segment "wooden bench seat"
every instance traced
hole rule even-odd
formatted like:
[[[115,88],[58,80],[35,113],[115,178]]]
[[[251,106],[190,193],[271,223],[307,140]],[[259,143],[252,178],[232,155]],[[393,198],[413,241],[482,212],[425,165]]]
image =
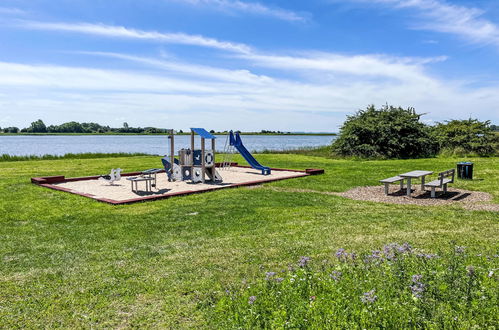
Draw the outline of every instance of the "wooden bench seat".
[[[439,178],[436,180],[430,181],[432,182],[425,183],[425,187],[430,187],[431,189],[431,198],[435,198],[436,194],[435,190],[438,186],[438,188],[443,188],[443,194],[447,194],[447,185],[454,182],[455,171],[456,170],[452,169],[439,173]]]
[[[385,189],[385,195],[388,195],[389,189],[389,184],[400,182],[400,190],[404,189],[403,188],[403,184],[404,178],[403,178],[399,176],[396,176],[388,178],[378,181],[384,183]]]

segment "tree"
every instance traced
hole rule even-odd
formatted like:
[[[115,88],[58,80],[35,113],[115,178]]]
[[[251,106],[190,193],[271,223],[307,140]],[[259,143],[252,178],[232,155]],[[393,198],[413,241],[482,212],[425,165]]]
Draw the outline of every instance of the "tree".
[[[210,133],[213,134],[215,133],[215,130],[210,130]]]
[[[73,121],[65,123],[64,123],[59,126],[59,132],[64,133],[82,133],[85,131],[84,130],[81,124],[77,122]]]
[[[19,133],[19,131],[20,131],[18,127],[7,127],[3,129],[4,133]]]
[[[471,119],[464,120],[452,120],[437,124],[433,130],[433,134],[438,143],[442,153],[453,155],[460,155],[475,154],[481,156],[486,156],[498,153],[498,136],[494,132],[489,121],[482,122],[477,119]]]
[[[366,110],[360,110],[353,115],[347,117],[347,119],[341,127],[338,139],[334,141],[332,147],[333,153],[343,156],[353,156],[365,158],[416,158],[432,156],[436,154],[437,150],[437,146],[431,137],[431,129],[426,125],[420,121],[421,115],[416,113],[413,107],[406,109],[386,105],[377,110],[374,105],[369,105]]]
[[[47,132],[47,128],[46,126],[41,119],[39,119],[36,121],[31,123],[30,127],[28,128],[28,132],[39,133],[45,133]]]

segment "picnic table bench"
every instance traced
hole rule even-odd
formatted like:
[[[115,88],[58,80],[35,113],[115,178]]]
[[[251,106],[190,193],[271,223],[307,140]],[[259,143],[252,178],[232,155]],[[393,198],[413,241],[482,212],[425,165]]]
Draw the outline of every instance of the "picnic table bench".
[[[148,192],[152,192],[152,187],[156,187],[156,174],[162,171],[163,170],[155,168],[153,169],[149,169],[144,171],[143,170],[141,175],[137,177],[128,177],[127,180],[131,181],[131,186],[132,192],[138,193],[138,182],[145,182],[145,191]],[[135,183],[135,188],[134,186]]]
[[[435,190],[438,186],[438,188],[443,188],[443,194],[447,194],[447,185],[454,182],[455,171],[456,170],[453,169],[442,172],[441,171],[438,175],[438,179],[432,181],[425,184],[426,187],[430,187],[431,189],[431,198],[435,198],[436,195]]]
[[[399,176],[395,176],[393,177],[387,178],[379,181],[382,183],[384,183],[385,188],[384,186],[385,195],[388,195],[389,191],[389,184],[400,182],[400,190],[404,189],[403,188],[403,184],[404,178]]]
[[[433,171],[417,170],[413,170],[415,171],[406,172],[408,173],[399,174],[400,177],[407,179],[407,196],[410,196],[412,191],[411,184],[411,180],[421,178],[421,190],[424,190],[425,180],[425,176],[433,174]]]
[[[385,195],[388,195],[389,184],[397,182],[400,182],[400,190],[403,190],[403,181],[407,179],[407,196],[410,196],[412,191],[411,186],[411,180],[414,179],[421,178],[421,190],[424,190],[425,181],[425,177],[433,173],[432,171],[416,170],[409,172],[405,173],[392,177],[385,179],[379,181],[385,184]]]

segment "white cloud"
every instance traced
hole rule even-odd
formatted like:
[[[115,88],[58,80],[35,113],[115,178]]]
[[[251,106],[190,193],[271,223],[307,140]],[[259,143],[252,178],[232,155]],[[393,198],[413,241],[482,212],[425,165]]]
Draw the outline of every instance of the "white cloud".
[[[193,5],[203,5],[204,7],[211,6],[209,7],[231,12],[235,11],[271,17],[287,21],[297,21],[302,22],[307,20],[307,18],[300,14],[286,9],[270,7],[257,2],[253,2],[234,0],[172,0],[175,2],[181,2]]]
[[[174,75],[180,74],[195,77],[201,77],[229,82],[235,82],[253,84],[257,85],[273,80],[269,77],[264,75],[257,75],[252,73],[248,70],[230,70],[221,68],[217,68],[176,61],[166,60],[160,60],[152,58],[142,57],[117,53],[103,52],[78,52],[79,54],[83,54],[107,57],[115,58],[138,63],[167,71]]]
[[[451,4],[445,1],[437,0],[352,0],[358,2],[379,3],[393,6],[400,9],[414,9],[423,20],[414,24],[414,28],[453,34],[475,43],[488,44],[499,46],[499,25],[484,18],[485,13],[482,9]]]
[[[111,122],[118,116],[142,125],[188,127],[195,122],[214,129],[229,129],[235,127],[250,129],[261,129],[263,124],[268,129],[321,131],[336,130],[345,115],[373,103],[379,105],[387,103],[404,106],[414,106],[418,112],[429,113],[425,120],[442,120],[452,118],[466,118],[471,115],[483,119],[499,120],[492,111],[499,102],[499,85],[470,91],[457,82],[441,81],[435,78],[382,81],[359,75],[353,80],[343,77],[324,82],[317,81],[287,80],[255,75],[249,72],[231,74],[230,70],[207,67],[200,67],[205,72],[197,77],[184,67],[186,63],[150,62],[144,59],[123,55],[123,59],[156,66],[159,70],[153,74],[138,71],[106,70],[45,65],[30,65],[0,62],[0,108],[18,114],[10,125],[25,126],[32,120],[41,116],[49,123],[73,120]],[[176,74],[164,74],[162,68]],[[175,125],[170,123],[174,117]]]
[[[247,59],[260,66],[279,69],[307,71],[313,70],[322,73],[329,72],[368,77],[381,77],[406,81],[416,80],[425,83],[429,83],[433,80],[424,71],[423,65],[431,62],[444,61],[447,57],[425,58],[401,58],[377,55],[356,55],[350,56],[328,53],[312,53],[301,56],[287,56],[256,54],[244,54],[239,57]]]
[[[169,43],[213,48],[238,53],[247,53],[251,51],[249,46],[239,43],[235,43],[223,41],[198,35],[194,35],[182,33],[164,33],[153,31],[145,31],[127,28],[122,26],[113,26],[101,24],[79,23],[58,23],[48,22],[26,21],[20,21],[17,27],[38,30],[45,30],[65,32],[70,32],[116,38],[143,40],[148,40],[163,43]]]
[[[9,15],[23,15],[27,13],[23,10],[17,8],[1,7],[0,8],[0,14]]]

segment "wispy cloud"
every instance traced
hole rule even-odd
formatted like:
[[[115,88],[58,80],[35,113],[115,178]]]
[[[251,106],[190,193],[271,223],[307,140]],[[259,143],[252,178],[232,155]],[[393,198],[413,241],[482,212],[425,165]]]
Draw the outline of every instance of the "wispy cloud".
[[[26,14],[26,11],[17,8],[1,7],[0,8],[0,14],[9,15],[22,15]]]
[[[303,56],[288,56],[257,54],[247,54],[239,56],[251,61],[258,66],[291,70],[308,71],[312,70],[321,73],[331,72],[366,77],[381,77],[406,81],[415,80],[429,82],[432,80],[424,71],[424,64],[446,60],[445,56],[433,58],[404,58],[379,55],[356,55],[350,56],[331,53],[316,53],[303,54]]]
[[[209,7],[229,12],[233,12],[235,11],[271,17],[287,21],[292,21],[299,22],[308,21],[306,16],[296,12],[276,7],[270,7],[261,3],[235,0],[171,0],[169,1],[187,3],[193,5],[202,5],[205,7],[209,6]]]
[[[423,65],[432,62],[445,60],[447,57],[425,58],[405,58],[376,55],[360,55],[350,56],[331,53],[311,52],[294,56],[263,53],[246,44],[229,42],[206,37],[201,35],[191,35],[180,33],[168,33],[153,31],[144,31],[117,26],[83,23],[76,24],[28,21],[24,21],[20,27],[24,28],[88,34],[114,38],[124,38],[191,45],[202,47],[214,48],[225,51],[239,59],[243,59],[255,66],[298,72],[307,72],[308,76],[311,70],[319,73],[328,72],[362,76],[382,77],[400,80],[409,80],[413,79],[428,81],[428,76],[423,73]],[[126,55],[109,53],[103,55],[118,57],[129,60],[156,65],[164,68],[169,67],[179,71],[195,73],[214,76],[218,75],[227,76],[227,75],[239,78],[251,75],[248,70],[230,71],[225,72],[219,69],[215,71],[191,64],[184,64],[147,59]]]
[[[209,38],[199,35],[194,35],[182,33],[165,33],[154,31],[146,31],[128,28],[121,26],[114,26],[101,24],[81,23],[70,23],[27,21],[19,21],[18,27],[22,28],[38,30],[46,30],[77,33],[102,36],[107,37],[154,41],[158,42],[197,46],[206,47],[244,54],[251,51],[249,46],[239,43],[235,43]]]
[[[363,2],[384,4],[392,6],[398,9],[411,9],[416,10],[416,14],[420,16],[421,21],[412,24],[415,29],[422,29],[452,34],[459,36],[474,43],[489,44],[499,46],[499,25],[483,17],[485,13],[482,9],[452,4],[443,0],[352,0],[355,2]]]
[[[96,56],[109,57],[138,63],[167,71],[172,74],[177,75],[183,75],[200,78],[210,79],[227,82],[234,82],[258,85],[269,82],[273,79],[264,75],[257,75],[252,73],[248,70],[231,70],[183,62],[167,60],[160,60],[153,58],[118,53],[104,52],[78,52],[76,53]]]

